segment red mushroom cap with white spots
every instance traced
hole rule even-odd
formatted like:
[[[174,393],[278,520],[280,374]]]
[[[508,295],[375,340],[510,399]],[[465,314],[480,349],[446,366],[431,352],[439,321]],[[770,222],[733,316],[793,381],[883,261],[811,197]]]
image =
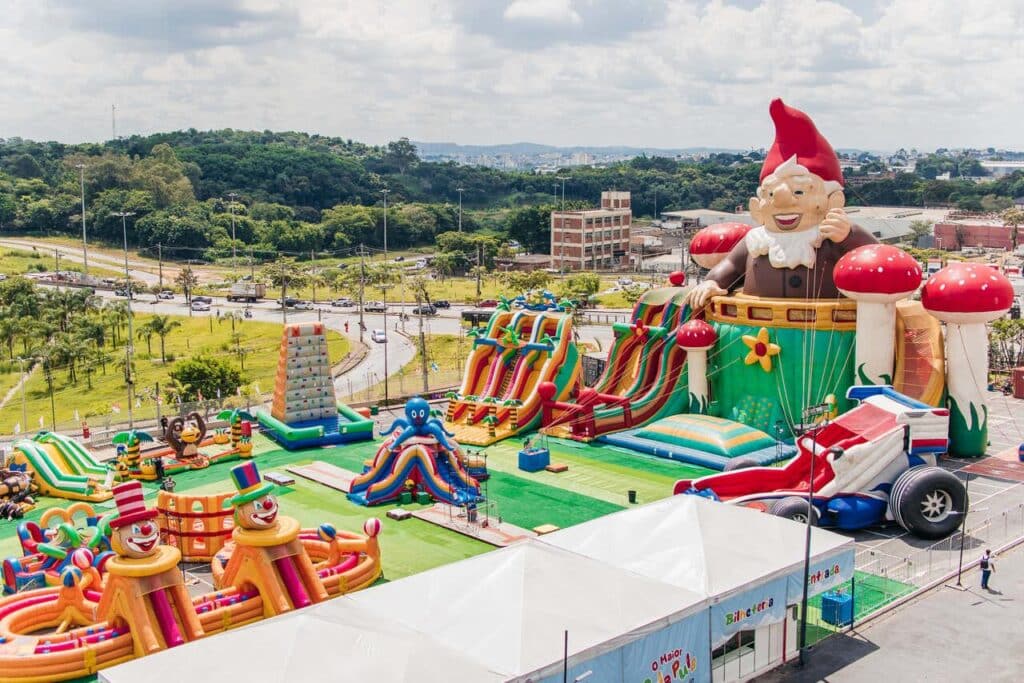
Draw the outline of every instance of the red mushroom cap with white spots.
[[[1014,299],[1014,292],[1011,282],[994,268],[984,264],[954,262],[935,273],[925,284],[922,294],[922,303],[925,309],[935,317],[947,323],[966,324],[986,323],[999,317],[1010,309]]]
[[[839,259],[833,270],[833,278],[836,286],[842,294],[859,302],[892,303],[910,295],[921,285],[922,271],[919,263],[907,253],[894,246],[882,244],[870,244],[852,250]]]
[[[717,343],[718,336],[713,327],[702,319],[692,319],[679,327],[676,333],[676,341],[679,346],[689,351],[696,351],[709,349]]]
[[[689,245],[689,252],[693,260],[703,268],[712,268],[725,258],[735,245],[742,241],[752,226],[743,223],[727,222],[708,226],[698,231],[694,236]]]

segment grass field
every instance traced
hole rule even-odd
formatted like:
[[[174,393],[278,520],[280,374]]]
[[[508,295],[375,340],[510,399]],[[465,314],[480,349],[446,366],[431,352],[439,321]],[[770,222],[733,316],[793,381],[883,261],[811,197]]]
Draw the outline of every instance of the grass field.
[[[178,360],[201,354],[224,357],[239,366],[239,358],[233,348],[231,323],[224,320],[217,321],[209,316],[190,317],[173,316],[181,325],[166,337],[167,365],[160,361],[159,338],[153,337],[151,351],[143,338],[134,340],[136,385],[140,396],[139,415],[155,414],[154,392],[156,383],[167,384],[169,371]],[[124,346],[108,350],[111,357],[104,375],[101,368],[93,374],[91,390],[81,368],[77,384],[69,384],[65,370],[57,369],[54,373],[54,406],[58,426],[70,427],[76,410],[81,418],[110,416],[114,404],[125,410],[126,392],[122,367],[115,364],[124,356]],[[240,346],[250,351],[244,358],[243,381],[258,384],[260,392],[272,391],[282,327],[278,324],[235,320],[235,327],[242,336]],[[26,385],[26,411],[29,425],[21,424],[23,432],[38,429],[41,416],[46,427],[51,425],[50,398],[44,372],[37,370]],[[15,425],[22,422],[21,396],[14,396],[0,411],[0,433],[13,433]],[[337,363],[348,352],[349,342],[336,332],[328,331],[328,343],[331,360]],[[0,377],[0,387],[13,385],[18,379],[18,364],[7,364],[12,371]],[[137,331],[152,315],[136,313],[133,323]]]
[[[54,253],[41,250],[34,252],[30,250],[10,249],[3,249],[0,253],[0,273],[10,276],[30,273],[53,272],[58,270],[82,272],[82,265],[63,259],[58,263]],[[100,267],[90,266],[90,274],[99,277],[116,277],[120,274],[117,271]]]

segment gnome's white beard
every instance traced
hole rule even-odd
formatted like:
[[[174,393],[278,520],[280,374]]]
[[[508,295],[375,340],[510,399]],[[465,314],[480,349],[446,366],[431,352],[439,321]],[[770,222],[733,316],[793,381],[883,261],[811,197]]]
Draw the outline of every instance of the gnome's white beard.
[[[792,233],[782,233],[769,231],[762,225],[749,231],[744,240],[749,253],[753,257],[768,255],[770,263],[774,268],[793,268],[802,265],[813,269],[816,258],[816,250],[820,243],[819,226]]]

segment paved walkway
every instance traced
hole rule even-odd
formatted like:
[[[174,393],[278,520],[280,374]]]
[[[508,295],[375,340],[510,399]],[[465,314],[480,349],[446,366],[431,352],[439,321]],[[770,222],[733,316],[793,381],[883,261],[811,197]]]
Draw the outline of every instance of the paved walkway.
[[[786,666],[756,679],[759,683],[773,683],[777,681],[828,681],[834,683],[872,681],[973,681],[988,683],[1021,681],[1024,662],[1024,546],[1019,546],[996,559],[996,570],[990,582],[991,592],[980,589],[980,573],[975,569],[963,575],[964,591],[942,586],[858,629],[855,633],[833,636],[809,651],[807,669]]]

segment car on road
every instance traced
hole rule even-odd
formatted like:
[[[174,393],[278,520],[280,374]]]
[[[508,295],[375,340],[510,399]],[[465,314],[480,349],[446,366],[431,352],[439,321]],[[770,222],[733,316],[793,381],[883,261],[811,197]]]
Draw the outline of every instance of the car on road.
[[[451,303],[447,300],[433,300],[433,306],[438,309],[448,309],[451,307]]]
[[[374,329],[371,333],[371,338],[374,342],[386,344],[387,342],[387,338],[385,330],[381,329]]]
[[[415,315],[436,315],[437,311],[433,305],[426,304],[417,306],[412,309],[412,313]]]
[[[364,312],[372,312],[385,313],[387,309],[386,305],[382,302],[365,302],[363,306]]]
[[[398,256],[393,260],[396,262],[401,262],[405,261],[405,257],[403,256]]]
[[[283,302],[283,306],[287,308],[293,308],[297,304],[299,300],[293,297],[285,297],[285,300],[278,299],[277,302],[280,306]]]
[[[337,307],[351,307],[355,305],[355,303],[352,299],[348,298],[340,298],[332,301],[330,306]]]
[[[296,310],[314,310],[314,306],[309,302],[300,300],[301,301],[296,301],[292,307]]]
[[[162,290],[157,294],[158,299],[167,300],[174,300],[174,295],[173,291],[169,290]]]
[[[122,297],[130,297],[131,293],[129,289],[124,287],[119,287],[114,290],[115,296]]]
[[[196,300],[193,300],[190,307],[192,311],[202,312],[211,310],[211,306],[208,302]]]
[[[211,297],[201,295],[197,295],[192,297],[192,302],[200,302],[205,303],[212,306],[213,301]]]
[[[497,307],[498,303],[496,300],[490,299],[486,299],[488,300],[483,300],[478,303],[478,308],[493,308]]]

